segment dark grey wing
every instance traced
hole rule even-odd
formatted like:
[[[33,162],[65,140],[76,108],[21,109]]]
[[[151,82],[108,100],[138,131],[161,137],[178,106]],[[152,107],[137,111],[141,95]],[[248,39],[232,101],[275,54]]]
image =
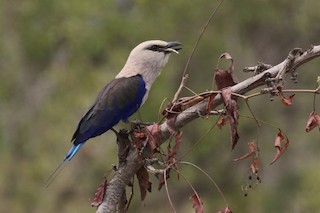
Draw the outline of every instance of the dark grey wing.
[[[92,106],[83,117],[79,123],[77,129],[74,134],[72,140],[74,143],[76,145],[84,142],[90,138],[97,136],[105,132],[111,128],[115,125],[121,120],[127,120],[129,116],[136,112],[142,103],[144,97],[146,93],[146,89],[144,79],[139,75],[127,78],[118,78],[113,80],[108,84],[101,90]]]

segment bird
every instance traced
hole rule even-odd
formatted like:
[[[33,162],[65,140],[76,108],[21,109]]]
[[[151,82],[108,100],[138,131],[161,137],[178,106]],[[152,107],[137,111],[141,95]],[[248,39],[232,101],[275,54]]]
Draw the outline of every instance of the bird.
[[[178,54],[182,44],[177,41],[168,42],[160,40],[148,40],[150,41],[145,41],[136,46],[130,53],[124,66],[114,79],[104,86],[98,94],[94,102],[84,115],[79,122],[71,140],[73,145],[57,168],[53,172],[50,176],[47,182],[48,187],[56,173],[64,163],[70,161],[88,140],[104,133],[111,129],[121,121],[128,122],[128,118],[138,110],[140,106],[144,104],[148,97],[151,87],[155,80],[160,74],[163,68],[167,63],[172,52]]]

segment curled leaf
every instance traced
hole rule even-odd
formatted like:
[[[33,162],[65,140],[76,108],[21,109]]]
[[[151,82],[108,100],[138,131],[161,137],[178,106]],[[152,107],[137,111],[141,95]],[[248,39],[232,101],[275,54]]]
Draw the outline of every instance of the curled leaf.
[[[250,164],[250,168],[253,174],[258,174],[260,165],[260,158],[257,156],[255,156],[252,161],[251,166]]]
[[[252,157],[252,160],[250,166],[251,171],[253,174],[257,174],[259,171],[260,163],[259,150],[258,150],[256,142],[249,142],[248,145],[248,147],[250,151],[246,154],[242,156],[239,158],[233,160],[233,162],[238,162],[236,161],[242,160],[247,158]]]
[[[170,178],[170,170],[171,172],[170,167],[164,175],[164,173],[160,174],[158,188],[158,190],[162,190],[161,189],[165,183],[166,180]],[[166,173],[166,178],[165,176]]]
[[[238,162],[237,161],[245,159],[253,155],[257,152],[256,145],[256,143],[254,142],[249,142],[248,145],[250,152],[249,152],[241,157],[233,160],[234,162]]]
[[[283,96],[279,97],[281,98],[281,102],[285,105],[287,106],[292,105],[293,99],[293,97],[296,95],[294,94],[293,94],[288,97],[290,98],[286,98]]]
[[[151,192],[151,182],[149,180],[149,175],[146,169],[142,166],[138,171],[137,173],[136,173],[139,184],[141,196],[141,200],[142,202],[145,198],[147,193],[147,191]]]
[[[231,136],[232,150],[233,150],[237,143],[239,139],[239,135],[237,131],[238,121],[239,117],[238,110],[238,106],[237,101],[232,99],[231,96],[231,88],[229,87],[224,89],[223,88],[221,95],[222,95],[225,106],[226,114],[229,121],[230,126],[231,130]]]
[[[182,131],[178,131],[175,136],[175,144],[172,150],[171,147],[169,148],[168,153],[169,151],[169,156],[173,158],[174,158],[178,151],[181,143],[182,141]]]
[[[200,198],[200,197],[195,194],[194,194],[188,199],[191,200],[193,204],[193,208],[195,209],[195,213],[203,213],[204,211],[203,204]]]
[[[310,132],[313,129],[318,126],[320,131],[320,116],[314,111],[310,113],[307,123],[306,128],[305,127],[306,132]]]
[[[220,90],[227,87],[232,86],[238,83],[239,82],[234,74],[234,63],[232,58],[230,54],[228,53],[223,53],[219,58],[217,65],[217,67],[215,70],[214,78],[217,86],[217,89]],[[218,68],[219,66],[220,59],[222,59],[223,58],[229,60],[230,60],[230,64],[228,70],[226,70]]]
[[[135,129],[133,132],[132,137],[133,143],[134,141],[134,146],[139,150],[146,146],[146,141],[147,137],[145,132],[139,129]]]
[[[217,125],[221,130],[222,126],[223,126],[229,123],[229,119],[228,118],[224,116],[225,117],[220,118],[217,123]]]
[[[161,136],[161,129],[159,124],[154,124],[146,127],[147,139],[148,144],[149,144],[151,149],[153,153],[157,151],[160,143],[159,143]]]
[[[283,135],[280,129],[279,130],[279,131],[276,138],[275,143],[274,145],[277,150],[277,153],[276,153],[274,158],[270,164],[268,165],[270,165],[276,162],[286,150],[288,147],[290,143],[288,138],[286,138],[286,143],[284,144],[283,145],[285,137]]]
[[[106,178],[105,178],[103,182],[101,183],[97,189],[96,193],[95,193],[93,201],[91,202],[91,206],[96,207],[98,207],[103,201],[108,182]]]
[[[282,91],[282,87],[278,86],[280,87],[277,87],[279,96],[281,101],[285,106],[289,106],[292,105],[293,101],[293,96],[294,98],[295,94],[290,95],[289,98],[286,98],[283,93]]]

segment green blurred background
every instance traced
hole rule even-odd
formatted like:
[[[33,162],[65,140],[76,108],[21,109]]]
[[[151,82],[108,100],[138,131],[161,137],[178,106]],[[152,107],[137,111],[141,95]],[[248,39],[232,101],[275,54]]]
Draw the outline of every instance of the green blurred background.
[[[1,13],[0,54],[0,212],[94,212],[95,208],[89,206],[95,191],[105,175],[111,177],[110,169],[117,159],[114,133],[107,133],[91,140],[67,166],[47,190],[44,186],[48,176],[60,162],[71,145],[70,140],[77,123],[104,84],[112,79],[122,67],[131,49],[140,42],[151,39],[178,40],[185,45],[179,55],[173,55],[163,73],[154,85],[148,100],[139,112],[143,121],[158,121],[158,112],[162,101],[166,98],[171,99],[178,86],[187,59],[202,28],[218,2],[206,0],[191,1],[181,0],[148,1],[144,0],[68,0],[5,0],[0,2]],[[220,186],[233,212],[318,212],[320,208],[319,132],[315,130],[307,134],[304,130],[307,118],[312,109],[312,94],[300,94],[295,96],[293,106],[285,107],[277,100],[270,102],[268,96],[258,97],[250,101],[257,117],[280,127],[289,137],[292,145],[276,164],[269,166],[275,152],[273,145],[277,130],[265,125],[259,131],[252,119],[240,118],[239,128],[240,140],[235,150],[230,153],[230,139],[228,127],[212,130],[184,160],[193,162],[209,173]],[[242,67],[254,65],[259,61],[272,64],[280,63],[292,48],[319,44],[320,32],[320,0],[280,0],[276,1],[258,0],[226,0],[206,31],[189,67],[190,78],[187,85],[197,93],[211,88],[213,71],[218,57],[222,52],[229,52],[235,60],[236,73],[240,80],[248,78],[251,74],[241,73]],[[196,188],[203,200],[206,212],[215,212],[224,206],[223,200],[206,177],[193,168],[181,165],[180,170]],[[258,139],[263,171],[262,182],[245,197],[241,187],[247,182],[249,159],[235,164],[230,161],[248,152],[247,142]],[[164,188],[157,192],[157,180],[152,176],[153,189],[144,202],[140,201],[139,191],[136,187],[130,212],[171,212]],[[178,180],[172,172],[169,182],[170,193],[177,212],[194,212],[189,197],[193,192],[183,179]],[[216,118],[198,120],[185,127],[181,154],[194,144],[213,124]],[[300,67],[299,84],[288,83],[290,88],[314,88],[319,71],[320,58]],[[250,115],[244,103],[240,102],[240,115]],[[129,127],[122,123],[118,127]],[[317,109],[320,103],[317,99]]]

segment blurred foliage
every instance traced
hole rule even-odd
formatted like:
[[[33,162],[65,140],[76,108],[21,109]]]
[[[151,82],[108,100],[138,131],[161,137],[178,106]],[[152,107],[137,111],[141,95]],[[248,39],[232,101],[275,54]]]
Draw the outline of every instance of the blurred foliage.
[[[1,12],[0,33],[0,105],[1,109],[0,138],[0,212],[91,212],[96,211],[89,205],[95,190],[105,175],[110,178],[112,165],[116,163],[116,147],[114,134],[108,133],[91,140],[67,166],[56,180],[48,189],[44,188],[46,180],[51,172],[62,159],[71,145],[69,141],[78,121],[104,84],[114,77],[123,65],[130,50],[140,42],[151,39],[178,40],[185,44],[181,54],[172,56],[162,75],[155,84],[147,102],[134,118],[140,117],[146,121],[157,121],[161,102],[166,98],[172,98],[178,86],[186,61],[203,26],[218,2],[206,0],[192,1],[179,0],[173,1],[123,0],[93,1],[75,0],[66,1],[58,0],[5,0],[0,3]],[[230,153],[229,128],[213,129],[185,159],[198,165],[209,173],[220,186],[234,212],[315,212],[320,209],[318,183],[319,175],[319,134],[316,130],[306,134],[304,130],[307,118],[312,109],[312,97],[309,93],[295,96],[293,107],[284,107],[276,100],[270,103],[267,96],[258,97],[250,102],[257,117],[282,128],[293,142],[287,152],[274,166],[267,166],[274,154],[273,142],[278,130],[264,125],[259,131],[252,119],[240,118],[240,141],[234,152]],[[274,64],[281,62],[293,47],[307,47],[312,44],[319,44],[320,26],[318,22],[320,18],[320,1],[281,0],[277,1],[257,0],[237,1],[225,1],[206,31],[188,69],[190,76],[188,86],[197,93],[211,88],[213,71],[220,53],[228,52],[234,57],[238,77],[242,80],[251,76],[240,72],[244,66],[255,65],[257,61]],[[263,181],[245,197],[241,187],[246,181],[249,162],[245,161],[234,165],[231,160],[247,152],[246,142],[258,139],[263,166]],[[193,168],[181,165],[180,170],[193,184],[203,198],[205,208],[209,213],[224,207],[223,201],[208,179]],[[130,212],[171,212],[164,190],[156,191],[157,180],[153,178],[153,191],[142,205],[139,199],[137,188]],[[188,199],[192,192],[186,182],[172,174],[168,184],[177,212],[193,212],[192,205]],[[215,117],[196,121],[184,128],[183,153],[197,141],[215,123]],[[293,88],[312,88],[316,83],[320,63],[317,59],[300,68],[299,85],[289,84]],[[239,114],[250,115],[243,102]],[[122,123],[118,127],[129,127]]]

